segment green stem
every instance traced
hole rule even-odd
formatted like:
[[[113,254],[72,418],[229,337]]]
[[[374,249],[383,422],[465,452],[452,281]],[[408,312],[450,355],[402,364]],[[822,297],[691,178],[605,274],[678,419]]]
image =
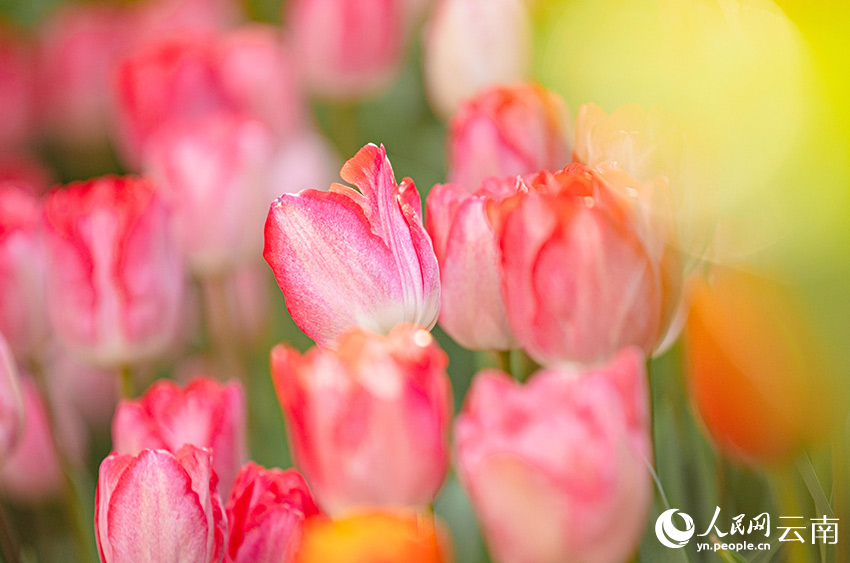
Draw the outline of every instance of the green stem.
[[[241,378],[246,386],[246,391],[249,386],[248,374],[244,367],[239,343],[234,333],[234,324],[229,303],[226,277],[219,275],[205,277],[201,280],[204,302],[207,326],[214,354],[218,359],[226,374]]]
[[[134,388],[133,372],[131,367],[128,365],[121,368],[120,372],[121,390],[121,399],[131,399],[135,397]]]
[[[774,490],[780,506],[780,515],[785,516],[804,516],[804,526],[811,523],[806,517],[806,512],[797,494],[797,484],[794,469],[790,467],[779,470],[774,479]],[[807,546],[796,541],[786,542],[787,556],[785,560],[802,563],[814,563],[814,559]]]
[[[496,355],[498,362],[499,368],[504,372],[512,376],[514,376],[512,369],[511,360],[511,351],[506,350],[504,351],[496,351]]]
[[[356,104],[348,102],[335,103],[331,108],[331,125],[333,138],[337,141],[337,145],[342,154],[347,156],[352,155],[360,148],[360,143],[358,121],[358,108]]]
[[[9,563],[21,563],[19,546],[5,510],[1,505],[0,507],[0,552],[2,552],[3,560]]]

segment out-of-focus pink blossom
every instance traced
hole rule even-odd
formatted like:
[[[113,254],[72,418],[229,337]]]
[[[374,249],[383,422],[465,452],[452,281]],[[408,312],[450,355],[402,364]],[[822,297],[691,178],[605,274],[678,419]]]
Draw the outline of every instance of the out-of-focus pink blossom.
[[[86,428],[74,409],[63,397],[54,396],[53,413],[56,418],[55,426],[60,435],[54,440],[48,416],[46,399],[40,392],[32,379],[22,374],[21,385],[24,409],[23,431],[17,444],[9,457],[0,462],[0,490],[5,497],[19,504],[39,503],[56,498],[61,494],[65,485],[63,471],[56,449],[57,442],[72,463],[83,463],[88,445]]]
[[[215,114],[203,119],[166,126],[151,138],[145,160],[145,171],[155,180],[172,212],[174,228],[189,266],[197,273],[203,275],[219,275],[260,257],[263,246],[263,223],[268,207],[267,184],[274,148],[272,133],[260,122],[227,114]]]
[[[35,194],[43,194],[55,183],[55,177],[53,171],[49,169],[47,165],[32,155],[24,152],[7,152],[0,155],[0,184],[9,183],[16,184]]]
[[[439,272],[431,241],[421,222],[421,200],[413,182],[408,178],[397,184],[384,148],[369,144],[362,148],[341,170],[341,177],[358,188],[333,183],[329,191],[305,190],[297,194],[285,194],[272,204],[265,227],[265,258],[273,270],[293,319],[303,331],[321,345],[332,345],[332,340],[348,327],[359,326],[385,334],[399,323],[406,321],[429,329],[435,324],[439,310]]]
[[[113,448],[118,452],[134,455],[145,449],[165,449],[176,453],[183,445],[188,444],[209,449],[212,454],[213,465],[220,480],[220,491],[226,496],[240,467],[247,460],[245,395],[241,384],[235,381],[225,384],[206,378],[196,378],[183,389],[170,380],[158,380],[139,400],[125,400],[119,403],[112,425]]]
[[[56,335],[70,351],[93,364],[104,367],[120,367],[152,359],[164,352],[175,338],[180,327],[185,282],[183,268],[176,241],[172,235],[165,206],[149,181],[132,177],[104,177],[71,185],[51,192],[45,203],[49,257],[48,308]]]
[[[499,371],[485,371],[476,375],[455,429],[459,475],[477,514],[494,560],[499,563],[531,563],[573,561],[626,561],[636,549],[643,534],[652,497],[652,482],[648,469],[651,452],[646,381],[642,355],[636,350],[625,350],[606,366],[581,372],[546,370],[533,375],[524,386]]]
[[[32,48],[17,30],[0,22],[0,148],[4,149],[15,148],[31,140],[34,132],[34,105],[35,81]]]
[[[424,68],[426,88],[432,106],[441,116],[448,117],[454,113],[462,101],[473,96],[480,90],[500,84],[511,84],[524,81],[529,77],[531,62],[531,21],[523,0],[438,0],[427,26],[423,46]]]
[[[268,185],[269,203],[284,193],[296,193],[309,188],[323,188],[331,184],[337,177],[342,161],[330,144],[321,134],[308,128],[303,130],[288,141],[281,144],[274,157]]]
[[[527,174],[543,170],[559,170],[571,162],[571,134],[567,109],[562,99],[556,94],[536,84],[521,84],[512,86],[500,86],[484,90],[461,105],[451,120],[448,140],[449,182],[461,184],[471,191],[476,190],[485,178],[492,176],[504,177]]]
[[[221,32],[236,25],[241,18],[242,9],[239,0],[140,0],[126,7],[133,26],[132,39],[137,44],[158,39],[165,36],[196,32],[207,32],[212,33]]]
[[[293,42],[300,68],[310,88],[320,95],[336,98],[355,98],[375,93],[388,85],[399,69],[404,54],[407,8],[403,0],[293,0],[289,6],[288,19],[292,29]]]
[[[440,265],[441,293],[440,325],[453,339],[466,348],[480,350],[506,350],[519,347],[509,324],[502,292],[502,275],[498,240],[488,220],[487,205],[517,194],[511,183],[487,180],[473,196],[466,188],[456,184],[436,185],[427,198],[426,224]]]
[[[18,442],[23,430],[24,418],[24,408],[20,381],[17,366],[2,333],[0,333],[0,467],[10,456]]]
[[[209,451],[191,446],[185,446],[175,453],[162,450],[145,450],[135,456],[113,452],[100,466],[95,506],[95,530],[101,563],[151,561],[173,561],[203,563],[217,563],[223,560],[226,521],[216,486],[216,477],[211,464]]]
[[[40,353],[46,345],[50,335],[46,298],[46,277],[47,259],[41,219],[41,204],[33,193],[20,184],[9,182],[0,182],[0,330],[19,359],[32,358]]]
[[[490,206],[490,218],[498,233],[503,275],[503,289],[509,321],[517,340],[533,359],[544,365],[604,362],[621,348],[634,344],[649,354],[659,345],[679,305],[681,274],[679,256],[670,249],[669,223],[653,223],[639,195],[652,192],[652,184],[641,183],[617,170],[602,174],[579,164],[573,164],[558,173],[542,172],[515,183],[518,195]]]
[[[88,425],[97,430],[108,430],[118,401],[120,380],[113,371],[95,368],[79,360],[60,346],[54,346],[46,355],[44,370],[54,396],[62,397]]]
[[[347,333],[341,340],[337,351],[314,348],[304,356],[282,344],[272,351],[272,374],[285,416],[294,460],[311,485],[320,505],[332,515],[367,506],[394,507],[412,507],[429,505],[445,480],[448,462],[448,429],[451,418],[451,388],[446,371],[447,359],[428,332],[412,325],[399,325],[386,337],[360,330]]]
[[[250,461],[240,471],[234,483],[226,508],[229,532],[226,547],[226,562],[231,563],[292,563],[300,545],[304,520],[319,513],[306,482],[296,470],[266,469]]]

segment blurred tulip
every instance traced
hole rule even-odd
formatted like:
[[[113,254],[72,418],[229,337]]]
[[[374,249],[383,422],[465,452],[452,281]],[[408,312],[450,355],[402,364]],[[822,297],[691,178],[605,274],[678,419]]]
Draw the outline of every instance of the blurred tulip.
[[[308,188],[329,185],[336,179],[342,160],[331,146],[328,140],[319,133],[308,128],[306,128],[280,146],[273,160],[272,170],[269,182],[269,201],[273,201],[283,193],[296,193]]]
[[[570,148],[571,138],[568,112],[563,99],[535,83],[512,86],[501,86],[481,91],[478,95],[462,104],[451,120],[448,141],[449,169],[449,182],[461,184],[471,191],[476,190],[484,179],[491,176],[503,177],[521,175],[543,170],[559,170],[571,162]]]
[[[17,147],[31,140],[34,130],[34,109],[33,99],[35,91],[33,56],[30,46],[16,30],[0,21],[0,125],[0,148],[6,149]]]
[[[24,420],[24,407],[18,371],[10,350],[7,345],[2,333],[0,333],[0,469],[10,456],[18,442],[23,430]]]
[[[41,217],[41,205],[37,198],[20,184],[8,182],[0,184],[0,330],[19,359],[32,359],[42,351],[50,336],[48,316],[46,305],[46,277],[47,259]]]
[[[24,152],[11,151],[0,154],[0,184],[11,183],[19,185],[34,194],[43,194],[54,184],[55,178],[53,171],[43,162],[31,154]]]
[[[180,326],[185,279],[177,245],[171,234],[164,204],[146,180],[130,177],[104,177],[85,182],[75,183],[51,193],[45,203],[49,257],[48,305],[55,332],[70,351],[96,366],[117,368],[153,359],[166,350]]]
[[[119,380],[113,370],[97,369],[80,361],[60,346],[55,346],[48,352],[43,368],[54,396],[62,397],[77,414],[95,430],[108,431],[118,401],[119,391]]]
[[[441,537],[432,514],[412,515],[381,512],[368,512],[333,521],[325,518],[313,518],[305,523],[304,540],[296,561],[300,563],[360,563],[395,562],[416,563],[450,563],[452,559]]]
[[[448,462],[448,429],[451,417],[451,388],[446,372],[447,358],[427,331],[411,325],[399,325],[386,337],[360,330],[348,333],[340,340],[338,352],[315,348],[303,356],[293,349],[280,345],[272,351],[272,372],[279,399],[286,418],[293,459],[310,483],[320,505],[332,515],[367,506],[406,507],[426,506],[433,500],[445,479]]]
[[[220,275],[260,256],[263,246],[262,224],[268,209],[267,182],[274,149],[272,133],[260,122],[231,115],[212,115],[204,119],[163,128],[150,139],[144,169],[155,180],[171,210],[174,228],[190,268],[199,275]]]
[[[227,280],[227,310],[233,315],[231,319],[233,334],[229,334],[230,338],[236,339],[243,345],[249,348],[264,341],[271,318],[271,308],[272,280],[265,265],[259,264],[251,264],[233,273]]]
[[[791,289],[778,282],[753,273],[720,268],[714,268],[711,283],[700,281],[694,282],[692,306],[686,329],[689,386],[695,407],[712,439],[719,449],[737,461],[752,465],[774,465],[790,461],[807,446],[827,436],[834,423],[842,387],[831,383],[826,375],[829,371],[815,331],[802,311]]]
[[[226,561],[230,563],[293,563],[300,544],[303,524],[306,519],[319,513],[306,482],[296,470],[266,469],[250,461],[239,472],[227,503],[226,512],[229,530],[227,542]]]
[[[56,449],[57,443],[62,449],[63,453],[72,463],[81,464],[85,458],[88,446],[88,436],[84,425],[78,415],[64,397],[55,396],[56,400],[52,403],[55,426],[60,433],[55,439],[52,435],[46,401],[31,378],[22,374],[21,383],[24,416],[23,430],[17,445],[12,451],[10,456],[0,462],[0,490],[5,497],[19,504],[32,504],[45,502],[60,497],[65,485],[65,477]]]
[[[183,388],[168,380],[160,380],[154,383],[139,400],[124,400],[119,403],[112,425],[113,448],[116,452],[134,455],[145,449],[164,449],[175,453],[185,444],[210,449],[213,465],[219,478],[219,489],[223,496],[227,495],[239,469],[247,459],[246,430],[246,404],[242,385],[235,380],[225,384],[200,376]]]
[[[426,226],[433,241],[440,268],[441,294],[440,325],[453,339],[466,348],[478,350],[507,350],[519,347],[509,325],[501,288],[502,280],[498,241],[488,221],[487,214],[488,202],[501,201],[506,196],[515,195],[515,191],[501,182],[487,182],[473,195],[465,188],[456,184],[436,185],[427,198]]]
[[[531,63],[531,24],[528,12],[523,0],[439,0],[432,14],[426,30],[423,46],[424,68],[426,88],[432,106],[440,115],[447,117],[455,112],[463,100],[471,97],[485,87],[521,82],[529,78]]]
[[[114,453],[107,457],[100,466],[95,506],[95,530],[101,563],[134,562],[144,561],[213,563],[222,561],[226,523],[220,499],[216,491],[216,477],[211,465],[209,451],[186,445],[175,453],[159,450],[144,450],[136,456]]]
[[[484,371],[476,375],[455,429],[459,475],[477,514],[495,563],[542,563],[572,561],[627,561],[637,548],[646,526],[653,489],[650,474],[651,445],[649,435],[648,396],[643,356],[635,349],[620,352],[610,364],[585,371],[544,370],[532,376],[528,383],[522,386],[500,371]]]
[[[242,10],[239,0],[141,0],[130,4],[127,8],[133,21],[133,37],[136,42],[150,41],[168,35],[196,32],[220,32],[237,24],[242,16]]]
[[[490,219],[496,222],[501,251],[504,296],[509,320],[517,340],[533,359],[544,365],[605,362],[620,348],[635,345],[650,354],[662,340],[679,305],[681,278],[678,255],[669,248],[667,226],[651,223],[639,200],[625,197],[652,190],[623,174],[605,176],[580,164],[574,164],[557,173],[541,172],[518,183],[518,195],[492,207]]]
[[[385,334],[400,322],[409,322],[429,329],[436,323],[440,297],[438,265],[429,236],[422,225],[419,193],[408,177],[398,186],[384,148],[368,144],[344,165],[340,173],[343,179],[357,187],[332,184],[329,191],[305,190],[296,195],[285,194],[272,204],[265,227],[265,259],[272,268],[286,300],[288,309],[298,327],[321,346],[328,346],[341,332],[354,325]]]
[[[288,18],[300,67],[311,89],[322,96],[337,98],[356,98],[375,93],[388,85],[398,71],[403,59],[407,10],[405,0],[294,0],[290,4]]]

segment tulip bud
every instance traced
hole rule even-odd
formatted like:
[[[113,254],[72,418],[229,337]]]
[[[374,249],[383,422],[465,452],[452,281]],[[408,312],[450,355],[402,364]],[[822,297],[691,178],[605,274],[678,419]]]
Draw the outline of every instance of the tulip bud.
[[[246,430],[246,405],[242,385],[235,380],[224,385],[212,379],[197,377],[183,389],[172,381],[160,380],[154,383],[140,399],[121,401],[114,416],[112,428],[113,446],[116,452],[134,455],[145,449],[165,449],[175,453],[185,444],[210,449],[213,465],[219,478],[219,489],[223,494],[227,494],[239,469],[247,459]]]
[[[498,241],[488,221],[487,214],[487,202],[502,201],[504,194],[498,193],[499,182],[487,182],[473,196],[462,186],[455,184],[436,185],[427,198],[427,229],[432,238],[440,267],[441,291],[440,325],[453,339],[466,348],[480,350],[507,350],[519,347],[509,325],[501,288],[502,280]]]
[[[156,181],[171,211],[174,229],[189,265],[196,273],[203,275],[222,274],[259,256],[263,246],[262,224],[268,207],[266,184],[274,148],[272,134],[261,122],[229,115],[214,115],[202,120],[166,126],[150,138],[144,170]]]
[[[677,255],[669,250],[667,230],[648,221],[640,199],[628,200],[627,194],[650,190],[623,174],[617,176],[617,182],[631,182],[622,185],[609,182],[609,178],[575,163],[557,173],[541,172],[519,183],[517,196],[491,207],[491,219],[496,225],[500,244],[504,296],[509,320],[517,340],[533,359],[544,365],[600,362],[608,359],[620,348],[635,345],[650,354],[661,342],[679,304],[681,274]]]
[[[805,448],[828,435],[838,412],[836,401],[841,395],[841,387],[833,384],[826,375],[830,370],[818,342],[818,337],[790,287],[754,273],[714,268],[711,283],[696,281],[692,288],[692,303],[685,334],[688,363],[688,382],[694,405],[710,436],[719,449],[734,460],[754,466],[775,465],[790,461]]]
[[[293,563],[301,543],[302,529],[306,518],[319,514],[306,482],[296,470],[266,469],[250,461],[239,472],[227,503],[226,512],[229,527],[226,556],[227,563]]]
[[[14,183],[0,183],[0,296],[0,331],[8,340],[10,346],[18,358],[31,358],[39,354],[46,344],[50,335],[46,299],[46,275],[47,261],[41,217],[41,205],[35,196],[22,186]]]
[[[265,227],[265,258],[273,270],[295,324],[320,345],[327,346],[343,331],[356,325],[384,334],[403,321],[431,329],[436,322],[440,297],[438,265],[429,236],[422,225],[420,197],[412,181],[407,177],[397,186],[385,149],[371,144],[365,146],[342,167],[341,177],[358,189],[333,183],[329,191],[305,190],[297,194],[285,194],[272,204]]]
[[[455,429],[459,475],[475,510],[495,563],[530,563],[576,561],[626,561],[636,549],[645,529],[653,491],[649,468],[651,452],[646,377],[642,354],[633,349],[620,352],[610,364],[586,371],[542,370],[522,386],[502,372],[487,370],[476,375]]]
[[[462,101],[475,95],[479,90],[500,84],[510,84],[526,80],[530,72],[531,60],[531,24],[528,12],[523,0],[439,0],[428,24],[423,45],[424,68],[426,88],[431,104],[439,114],[446,117],[454,113]]]
[[[162,201],[147,181],[131,177],[105,177],[85,182],[75,183],[51,193],[45,203],[49,262],[48,303],[53,327],[60,340],[75,354],[98,366],[119,367],[152,359],[164,352],[175,338],[180,325],[185,281],[178,249],[168,224],[168,216]]]
[[[476,190],[484,179],[491,176],[505,177],[527,174],[541,170],[558,170],[570,163],[570,129],[567,109],[561,97],[536,84],[522,84],[514,86],[501,86],[481,91],[478,95],[462,104],[451,120],[448,141],[449,169],[448,181],[463,185],[470,191]]]
[[[311,484],[319,504],[331,514],[366,506],[412,507],[429,505],[445,480],[448,461],[448,428],[451,417],[451,390],[446,370],[447,358],[427,331],[410,325],[399,325],[385,337],[361,330],[350,332],[342,338],[337,351],[314,348],[303,356],[293,349],[280,345],[272,351],[272,375],[286,419],[293,460]]]
[[[306,522],[303,544],[296,559],[297,563],[353,563],[387,561],[411,563],[449,563],[453,560],[432,514],[410,515],[402,513],[368,512],[333,521],[325,518],[314,518]]]
[[[4,461],[8,459],[17,444],[22,433],[24,421],[24,408],[17,368],[9,348],[0,332],[0,468]]]
[[[403,56],[406,9],[403,0],[294,0],[290,5],[288,17],[292,30],[296,54],[309,87],[319,95],[336,98],[357,98],[378,92],[387,85],[399,69]]]
[[[216,476],[212,468],[209,451],[186,445],[175,453],[159,450],[144,450],[136,456],[114,453],[107,457],[100,466],[95,505],[95,530],[101,563],[151,561],[188,561],[202,563],[221,562],[223,553],[226,523],[220,499],[216,491]]]

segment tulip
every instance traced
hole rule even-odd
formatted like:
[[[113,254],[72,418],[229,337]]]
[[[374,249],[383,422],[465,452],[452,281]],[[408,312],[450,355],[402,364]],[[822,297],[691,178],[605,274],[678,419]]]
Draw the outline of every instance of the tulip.
[[[0,184],[7,183],[17,184],[33,194],[43,194],[55,183],[55,177],[53,172],[48,166],[33,155],[22,150],[0,154]]]
[[[309,87],[319,95],[336,98],[357,98],[376,93],[386,86],[396,74],[402,62],[407,11],[404,0],[294,0],[290,5],[288,17],[291,26],[296,55]]]
[[[427,198],[427,229],[432,238],[440,267],[441,293],[440,325],[453,339],[466,348],[480,350],[507,350],[519,347],[509,325],[501,288],[501,268],[498,241],[487,219],[487,203],[502,201],[506,194],[498,192],[504,183],[486,182],[474,195],[458,184],[436,185]],[[507,195],[514,195],[515,190],[507,189]]]
[[[0,468],[13,451],[22,433],[24,421],[24,408],[17,368],[9,348],[1,332],[0,335]]]
[[[226,512],[229,529],[227,542],[226,561],[230,563],[293,563],[300,546],[303,526],[306,519],[319,513],[306,482],[295,470],[266,469],[250,461],[242,468],[237,477],[226,506]]]
[[[720,451],[737,462],[756,467],[773,466],[792,461],[805,448],[827,436],[835,421],[842,387],[831,382],[826,375],[831,372],[818,340],[818,334],[808,319],[791,287],[757,273],[715,267],[710,284],[704,280],[695,281],[692,287],[692,303],[685,334],[688,365],[687,377],[694,406],[711,438]]]
[[[524,0],[439,0],[427,26],[423,46],[424,69],[426,88],[431,104],[440,115],[447,117],[454,113],[461,103],[486,87],[521,82],[529,78],[531,62],[531,22]]]
[[[235,380],[224,385],[212,379],[197,377],[184,388],[169,380],[158,380],[139,400],[124,400],[118,405],[112,427],[113,446],[116,452],[134,455],[145,449],[164,449],[175,453],[185,444],[210,449],[213,465],[219,478],[219,489],[224,496],[228,493],[238,471],[247,458],[246,433],[246,405],[242,385]]]
[[[639,199],[627,200],[628,195],[649,192],[649,188],[622,174],[606,176],[575,163],[557,173],[541,172],[519,183],[517,196],[491,207],[491,219],[496,225],[500,244],[504,295],[509,321],[517,340],[533,359],[542,365],[605,362],[620,348],[636,345],[649,354],[661,343],[679,304],[680,272],[677,254],[669,250],[667,226],[651,223]]]
[[[328,346],[343,331],[354,325],[385,334],[402,321],[431,329],[436,322],[440,298],[438,265],[429,236],[422,225],[419,194],[409,177],[397,186],[385,149],[369,144],[343,165],[340,176],[358,189],[333,183],[329,191],[305,190],[297,194],[285,194],[272,204],[266,224],[264,257],[271,267],[286,300],[288,309],[298,327],[320,345]]]
[[[60,498],[65,486],[65,477],[56,447],[62,447],[62,452],[72,464],[81,464],[86,457],[88,445],[86,428],[79,416],[64,397],[56,396],[52,404],[58,436],[53,437],[48,410],[47,398],[43,396],[33,380],[21,373],[21,390],[24,417],[21,434],[16,445],[0,464],[0,489],[5,497],[19,504],[36,504]]]
[[[95,502],[95,531],[101,563],[134,562],[191,562],[206,563],[221,562],[223,554],[226,523],[220,499],[216,491],[216,477],[211,465],[210,452],[187,445],[175,453],[159,450],[144,450],[136,456],[113,453],[101,463]]]
[[[621,351],[610,364],[583,371],[548,369],[533,375],[527,384],[521,385],[502,372],[488,369],[476,375],[455,428],[458,472],[478,518],[495,563],[542,563],[572,561],[626,561],[634,553],[645,530],[653,489],[649,470],[651,447],[649,436],[648,395],[643,357],[636,349]]]
[[[30,47],[18,32],[0,21],[0,124],[0,148],[7,149],[22,145],[31,139],[34,129],[34,106],[32,101],[34,92],[34,69]]]
[[[178,248],[169,228],[165,206],[148,181],[132,177],[105,177],[85,182],[75,183],[51,193],[45,204],[49,261],[48,304],[54,331],[71,352],[97,366],[117,368],[152,359],[166,350],[180,328],[181,310],[184,294],[184,276]]]
[[[451,120],[448,142],[449,166],[449,181],[463,185],[473,192],[485,178],[492,176],[504,177],[528,174],[540,170],[560,170],[570,162],[570,129],[567,109],[561,97],[536,84],[522,84],[514,86],[501,86],[481,91],[478,95],[462,104]]]
[[[291,449],[296,465],[310,483],[321,507],[332,514],[367,506],[408,507],[425,506],[431,502],[445,479],[448,461],[447,442],[451,411],[451,389],[446,370],[447,358],[427,331],[410,325],[399,325],[385,337],[362,330],[352,331],[342,338],[337,351],[315,348],[302,356],[295,350],[279,344],[271,353],[272,373],[278,396],[286,418]]]
[[[50,384],[51,393],[56,397],[60,397],[93,429],[108,429],[112,421],[119,395],[119,380],[113,370],[97,369],[80,361],[61,347],[55,346],[47,352],[43,367],[46,377]]]
[[[360,563],[371,562],[448,563],[452,560],[432,514],[411,515],[372,511],[333,521],[325,518],[313,518],[305,523],[304,541],[296,559],[296,563]]]
[[[173,212],[172,217],[175,231],[189,266],[199,275],[216,275],[224,273],[258,257],[263,247],[262,225],[268,205],[266,184],[274,148],[272,133],[260,122],[225,114],[163,128],[150,139],[144,169],[156,182]]]
[[[41,205],[35,196],[20,183],[0,183],[0,296],[0,331],[7,339],[16,356],[21,359],[32,359],[40,353],[46,344],[50,335],[46,298],[46,279],[47,259],[41,220]]]

